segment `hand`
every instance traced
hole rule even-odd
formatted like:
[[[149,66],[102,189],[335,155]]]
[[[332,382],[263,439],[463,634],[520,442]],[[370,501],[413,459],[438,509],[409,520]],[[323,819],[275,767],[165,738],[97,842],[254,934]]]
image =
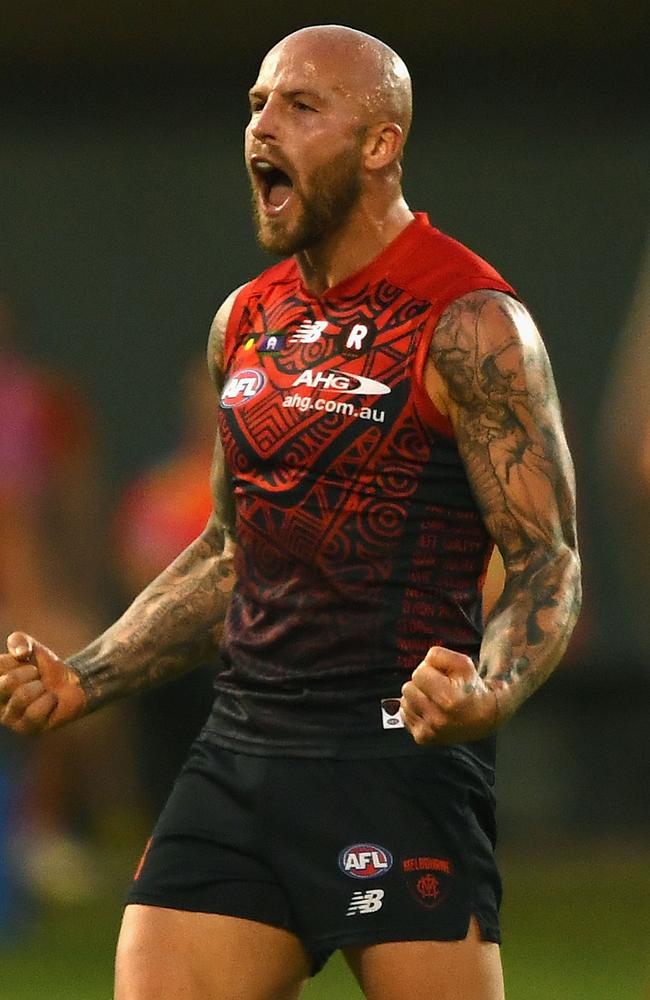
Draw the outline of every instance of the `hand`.
[[[495,729],[498,722],[498,706],[496,693],[480,677],[472,660],[466,655],[441,647],[432,647],[402,688],[401,709],[405,723],[417,744],[433,743],[450,744],[480,739]]]
[[[21,632],[14,632],[7,639],[7,653],[0,655],[0,723],[17,733],[25,734],[38,732],[56,727],[83,714],[86,698],[80,685],[78,676],[65,662],[49,649],[31,637]]]

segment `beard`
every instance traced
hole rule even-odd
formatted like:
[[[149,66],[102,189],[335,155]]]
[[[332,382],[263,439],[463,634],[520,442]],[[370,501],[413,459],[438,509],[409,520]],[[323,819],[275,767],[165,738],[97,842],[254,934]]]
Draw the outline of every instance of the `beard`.
[[[360,162],[361,144],[359,140],[352,149],[345,150],[329,162],[310,178],[307,186],[303,190],[294,185],[292,196],[294,203],[292,208],[297,217],[293,224],[287,224],[284,220],[266,217],[260,210],[257,196],[253,190],[253,211],[259,245],[267,252],[284,258],[313,247],[343,224],[361,194]]]

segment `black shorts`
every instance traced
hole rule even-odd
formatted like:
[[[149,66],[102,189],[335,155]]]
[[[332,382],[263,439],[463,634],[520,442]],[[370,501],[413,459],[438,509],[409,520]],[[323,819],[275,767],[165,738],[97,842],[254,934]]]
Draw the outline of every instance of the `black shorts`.
[[[287,929],[299,937],[310,955],[314,974],[338,948],[401,940],[456,940],[465,938],[472,913],[476,916],[484,940],[500,942],[498,915],[502,887],[494,859],[494,798],[485,773],[465,758],[446,753],[368,760],[309,759],[248,756],[200,741],[195,744],[160,817],[134,879],[127,902],[243,917]]]

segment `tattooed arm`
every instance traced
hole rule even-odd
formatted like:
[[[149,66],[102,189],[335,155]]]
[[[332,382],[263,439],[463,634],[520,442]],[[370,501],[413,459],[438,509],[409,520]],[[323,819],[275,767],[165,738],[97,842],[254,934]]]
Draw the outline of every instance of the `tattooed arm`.
[[[212,472],[214,511],[201,535],[137,597],[120,619],[87,647],[65,661],[32,638],[17,632],[8,638],[8,653],[0,656],[0,722],[15,731],[26,733],[56,727],[122,696],[154,685],[200,665],[216,652],[234,580],[235,523],[234,502],[225,471],[221,442],[217,435]],[[217,313],[209,336],[208,363],[218,392],[222,386],[224,333],[237,290],[233,292]]]
[[[453,742],[482,737],[513,714],[521,704],[551,673],[565,650],[580,608],[580,573],[575,520],[575,482],[549,360],[534,323],[522,304],[497,291],[475,291],[455,301],[441,317],[433,338],[425,381],[434,403],[451,419],[465,468],[486,525],[503,558],[506,574],[504,590],[487,620],[477,672],[471,659],[451,650],[433,647],[404,687],[402,704],[406,722],[417,742]]]

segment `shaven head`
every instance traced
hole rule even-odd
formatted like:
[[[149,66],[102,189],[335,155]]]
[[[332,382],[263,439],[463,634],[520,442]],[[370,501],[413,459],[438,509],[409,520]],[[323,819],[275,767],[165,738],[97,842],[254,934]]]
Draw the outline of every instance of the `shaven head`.
[[[331,244],[350,225],[358,232],[363,220],[384,220],[387,213],[402,203],[400,161],[411,118],[411,94],[409,74],[401,59],[384,43],[368,35],[346,27],[332,25],[303,28],[281,40],[264,58],[256,81],[249,92],[251,115],[245,134],[245,154],[253,195],[253,207],[260,243],[265,249],[283,256]],[[378,221],[375,227],[385,232],[386,221]]]
[[[361,31],[340,25],[318,25],[302,28],[284,38],[269,53],[265,59],[290,55],[303,61],[304,69],[311,69],[316,78],[325,65],[336,74],[339,90],[358,102],[360,125],[369,126],[385,121],[397,124],[402,131],[404,144],[410,128],[412,116],[412,95],[409,71],[400,56],[382,41]]]

